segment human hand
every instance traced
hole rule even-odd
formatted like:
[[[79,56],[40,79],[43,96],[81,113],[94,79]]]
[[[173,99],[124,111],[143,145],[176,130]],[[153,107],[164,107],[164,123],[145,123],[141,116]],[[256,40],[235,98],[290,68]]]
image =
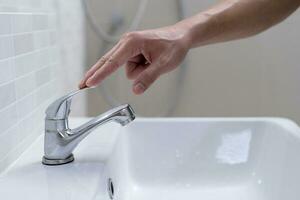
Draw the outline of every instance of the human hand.
[[[133,92],[136,94],[143,94],[157,78],[163,74],[171,71],[177,67],[182,61],[189,50],[188,39],[186,36],[186,31],[175,25],[173,26],[150,30],[132,32],[125,34],[117,44],[108,52],[93,66],[86,72],[85,76],[79,84],[79,88],[90,87],[97,85],[121,66],[125,64],[127,78],[133,81]]]

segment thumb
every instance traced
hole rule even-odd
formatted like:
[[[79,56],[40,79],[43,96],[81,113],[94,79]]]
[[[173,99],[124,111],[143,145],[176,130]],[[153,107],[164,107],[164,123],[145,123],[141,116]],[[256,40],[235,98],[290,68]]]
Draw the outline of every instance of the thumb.
[[[136,79],[133,84],[133,92],[136,94],[141,94],[145,92],[154,82],[159,76],[160,74],[158,69],[154,65],[151,65],[143,71],[140,74]]]

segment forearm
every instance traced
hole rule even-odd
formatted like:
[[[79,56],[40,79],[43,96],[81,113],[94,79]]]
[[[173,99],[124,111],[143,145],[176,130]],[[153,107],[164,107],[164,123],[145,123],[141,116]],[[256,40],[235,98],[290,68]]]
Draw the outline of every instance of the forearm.
[[[300,0],[225,0],[210,9],[190,18],[184,20],[176,24],[177,27],[185,30],[185,39],[190,48],[215,43],[228,41],[248,37],[259,33],[278,23],[283,20],[298,8],[300,4]]]

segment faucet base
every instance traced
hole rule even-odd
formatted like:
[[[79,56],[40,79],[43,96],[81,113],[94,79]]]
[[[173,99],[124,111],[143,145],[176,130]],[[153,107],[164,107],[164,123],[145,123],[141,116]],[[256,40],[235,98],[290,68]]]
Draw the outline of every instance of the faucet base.
[[[42,163],[45,165],[53,165],[51,166],[57,165],[61,165],[69,163],[73,161],[74,161],[74,157],[72,153],[70,156],[65,159],[49,159],[44,156],[43,155]]]

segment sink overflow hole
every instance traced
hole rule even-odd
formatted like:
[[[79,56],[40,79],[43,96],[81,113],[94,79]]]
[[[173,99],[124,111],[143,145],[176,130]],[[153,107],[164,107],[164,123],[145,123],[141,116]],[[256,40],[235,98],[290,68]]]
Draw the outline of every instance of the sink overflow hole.
[[[114,199],[114,187],[113,182],[111,178],[108,179],[108,185],[107,183],[108,187],[108,190],[109,198],[112,200]]]

